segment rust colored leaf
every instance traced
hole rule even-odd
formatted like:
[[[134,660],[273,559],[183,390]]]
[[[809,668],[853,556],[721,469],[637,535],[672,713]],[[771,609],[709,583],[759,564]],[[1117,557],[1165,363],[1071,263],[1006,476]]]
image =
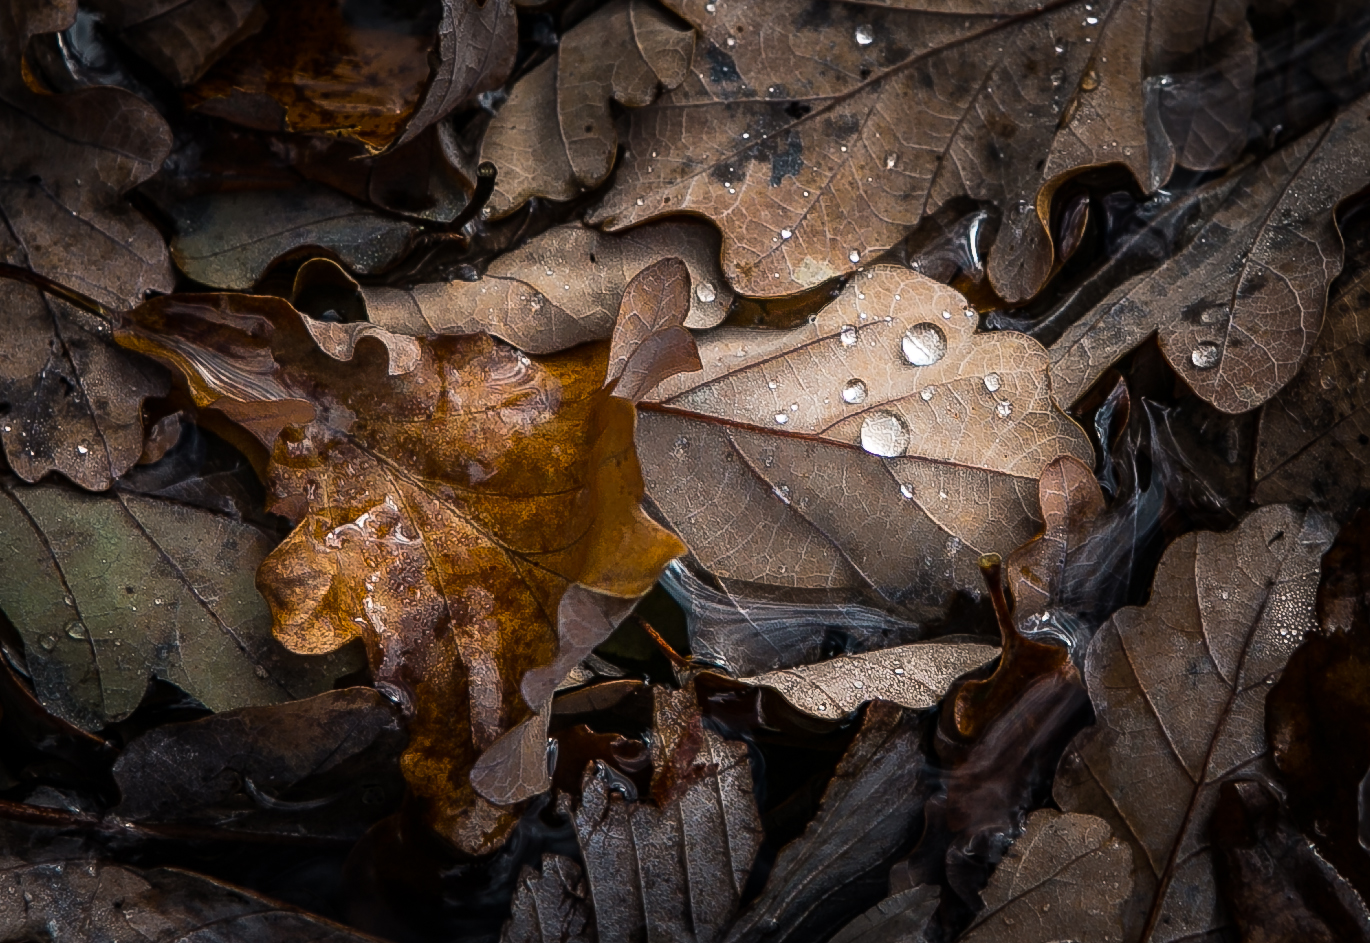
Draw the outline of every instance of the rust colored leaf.
[[[486,331],[531,353],[548,353],[611,337],[624,291],[634,276],[663,257],[679,257],[686,263],[693,288],[685,327],[710,328],[723,320],[734,297],[722,280],[717,261],[718,236],[705,224],[689,221],[670,221],[643,227],[621,235],[608,235],[576,223],[555,228],[495,260],[480,281],[421,284],[412,289],[362,288],[370,321],[394,332],[415,334]]]
[[[512,900],[512,913],[500,936],[501,943],[592,943],[596,940],[588,887],[581,867],[574,861],[561,855],[545,854],[542,858],[539,872],[526,865],[521,875]]]
[[[1096,725],[1081,734],[1061,763],[1054,794],[1062,810],[1099,815],[1134,849],[1135,890],[1124,911],[1124,940],[1168,940],[1214,933],[1231,920],[1218,908],[1209,827],[1221,780],[1257,773],[1270,762],[1262,725],[1266,695],[1305,632],[1314,627],[1313,610],[1319,560],[1332,538],[1325,518],[1276,505],[1252,512],[1235,532],[1188,534],[1171,545],[1160,564],[1149,605],[1122,609],[1095,635],[1086,658],[1085,673],[1097,717]]]
[[[306,319],[281,299],[225,295],[157,298],[129,314],[116,332],[121,343],[150,353],[179,370],[200,406],[236,424],[269,452],[266,469],[274,509],[298,524],[264,563],[257,582],[273,608],[276,636],[296,652],[329,652],[353,638],[364,639],[376,683],[399,700],[413,719],[403,772],[437,831],[468,853],[491,850],[506,836],[515,816],[480,799],[469,776],[478,757],[511,730],[522,741],[543,706],[525,690],[532,669],[557,663],[564,675],[585,653],[560,661],[558,638],[580,637],[561,621],[576,583],[590,596],[609,596],[608,609],[647,591],[666,562],[683,551],[678,541],[649,521],[639,506],[641,480],[632,448],[633,406],[603,391],[606,346],[595,345],[537,362],[483,334],[417,338],[394,335],[368,324],[327,324]],[[559,676],[541,685],[549,698]]]
[[[1052,345],[1052,383],[1063,402],[1072,402],[1085,392],[1105,370],[1155,332],[1171,365],[1204,400],[1229,413],[1243,412],[1265,403],[1294,377],[1311,350],[1321,328],[1329,285],[1342,266],[1342,239],[1332,214],[1339,202],[1370,183],[1370,143],[1361,132],[1370,114],[1370,97],[1363,97],[1337,117],[1279,150],[1248,171],[1218,211],[1185,248],[1156,269],[1121,286]]]
[[[688,267],[680,259],[671,257],[655,263],[633,277],[625,290],[611,343],[607,378],[616,382],[614,393],[637,403],[664,380],[677,374],[695,372],[702,368],[696,343],[683,325],[690,312],[690,281]]]
[[[1189,60],[1185,56],[1241,24],[1244,2],[1220,0],[1221,12],[1209,18],[1210,4],[1057,3],[1017,9],[937,6],[834,3],[816,9],[803,0],[708,7],[705,0],[677,0],[668,4],[701,32],[686,81],[632,117],[626,156],[604,203],[591,218],[617,228],[676,211],[697,212],[717,222],[724,234],[723,269],[734,289],[751,296],[786,295],[818,284],[871,260],[952,201],[965,198],[1001,206],[1004,219],[988,260],[993,287],[1008,301],[1025,301],[1037,292],[1053,269],[1054,253],[1045,223],[1056,183],[1079,168],[1122,162],[1148,192],[1164,183],[1173,160],[1154,100],[1145,100],[1144,81]],[[1128,100],[1103,108],[1113,89]]]
[[[721,940],[733,917],[762,837],[745,743],[724,740],[703,726],[693,688],[676,692],[657,687],[652,801],[639,801],[631,782],[598,761],[585,769],[580,800],[574,807],[562,800],[573,819],[585,863],[599,943],[615,943],[653,937],[705,943]]]
[[[267,12],[261,0],[99,0],[91,5],[100,12],[118,37],[180,87],[191,84],[238,42],[258,32],[267,22]]]
[[[1092,458],[1083,431],[1054,405],[1045,375],[1045,353],[1034,341],[1015,333],[976,334],[974,313],[957,292],[907,270],[881,267],[862,274],[810,323],[787,332],[723,328],[701,339],[702,372],[668,379],[644,403],[638,441],[651,498],[703,565],[718,576],[799,588],[867,587],[892,598],[913,590],[903,601],[919,616],[941,611],[947,594],[957,587],[978,591],[977,550],[1018,545],[1035,530],[1034,485],[1043,468],[1061,454]]]
[[[67,29],[77,13],[74,1],[47,4],[7,3],[0,10],[0,132],[5,144],[0,161],[0,261],[31,269],[120,310],[140,302],[146,291],[171,289],[172,273],[165,245],[156,230],[124,201],[124,193],[156,172],[171,146],[167,124],[150,105],[123,89],[99,86],[57,96],[29,89],[21,74],[22,51],[33,34]],[[143,446],[141,403],[167,391],[166,375],[149,363],[114,350],[98,334],[99,329],[68,305],[20,283],[0,280],[0,307],[7,313],[6,339],[0,361],[0,402],[5,405],[0,437],[10,469],[29,482],[55,470],[88,489],[102,490],[137,461]]]
[[[662,89],[673,89],[685,79],[694,45],[694,32],[646,0],[613,0],[564,34],[555,55],[517,82],[482,139],[481,158],[495,163],[500,175],[489,205],[493,216],[507,215],[535,195],[565,201],[604,182],[612,167],[618,142],[610,101],[636,109],[650,104]]]
[[[963,943],[998,941],[1017,943],[1051,943],[1067,938],[1084,943],[1107,943],[1121,940],[1120,916],[1132,886],[1132,850],[1112,835],[1108,823],[1097,817],[1042,809],[1030,815],[1025,833],[1011,846],[983,893],[984,907],[971,927],[958,938]]]

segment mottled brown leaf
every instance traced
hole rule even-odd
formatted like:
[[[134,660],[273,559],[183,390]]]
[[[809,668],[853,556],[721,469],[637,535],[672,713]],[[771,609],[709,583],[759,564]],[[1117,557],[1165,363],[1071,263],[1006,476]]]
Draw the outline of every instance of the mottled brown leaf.
[[[99,11],[120,39],[180,87],[191,84],[238,42],[262,29],[269,17],[261,0],[109,0],[99,0],[90,5]]]
[[[704,214],[724,230],[723,269],[734,289],[752,296],[786,295],[843,274],[895,244],[921,221],[958,198],[997,204],[1005,217],[988,261],[994,288],[1008,300],[1025,300],[1037,292],[1053,268],[1053,248],[1045,226],[1055,182],[1079,168],[1114,162],[1127,164],[1148,192],[1164,183],[1172,162],[1154,102],[1144,103],[1143,80],[1171,67],[1174,54],[1192,50],[1239,23],[1245,4],[1224,0],[1238,11],[1206,20],[1210,4],[1060,3],[1013,10],[982,5],[947,16],[947,7],[837,3],[814,7],[803,0],[752,4],[678,0],[669,4],[701,32],[686,82],[631,118],[627,153],[604,203],[591,218],[617,228],[680,210]],[[1133,99],[1108,110],[1088,107],[1112,87]],[[1167,157],[1153,161],[1148,152],[1158,147]]]
[[[661,89],[673,89],[684,80],[694,45],[694,32],[647,0],[613,0],[562,35],[557,53],[516,83],[482,139],[481,158],[495,163],[500,175],[489,205],[493,216],[508,215],[534,195],[564,201],[603,183],[612,167],[618,142],[610,101],[635,109],[651,104]]]
[[[1092,452],[1082,430],[1055,406],[1045,377],[1045,351],[1022,334],[976,334],[974,313],[953,290],[904,269],[881,267],[859,275],[813,322],[786,332],[722,328],[701,340],[702,371],[663,382],[643,406],[638,442],[651,498],[705,567],[719,576],[800,588],[870,587],[892,598],[912,588],[905,601],[919,616],[938,612],[953,589],[980,590],[976,551],[1018,545],[1035,530],[1034,485],[1044,466],[1063,453],[1090,460]]]
[[[1067,939],[1083,943],[1115,943],[1123,939],[1120,917],[1132,887],[1132,850],[1111,835],[1108,823],[1092,815],[1064,814],[1045,808],[1030,815],[1025,833],[1012,844],[983,893],[984,907],[971,927],[958,938],[963,943],[998,941],[1017,943],[1051,943]]]
[[[336,677],[357,669],[357,651],[319,659],[290,654],[271,635],[271,612],[253,584],[255,572],[274,544],[270,536],[231,516],[190,507],[175,501],[121,492],[94,495],[53,484],[29,486],[7,476],[0,481],[0,564],[11,577],[0,582],[0,606],[23,637],[36,695],[51,712],[86,730],[97,730],[130,714],[140,704],[152,676],[171,681],[215,711],[280,702],[326,691]]]
[[[469,777],[477,756],[540,709],[519,689],[529,671],[558,660],[558,613],[572,584],[624,601],[647,591],[666,562],[684,549],[640,509],[641,481],[632,447],[633,407],[603,390],[606,345],[593,345],[537,362],[483,334],[417,338],[393,335],[370,324],[326,324],[306,319],[281,299],[227,295],[156,298],[127,315],[116,332],[120,342],[158,356],[181,372],[198,404],[247,431],[270,455],[266,470],[273,510],[296,522],[296,528],[263,564],[257,580],[273,609],[276,636],[295,652],[329,652],[353,638],[364,639],[376,683],[400,701],[412,719],[403,772],[438,832],[468,853],[492,850],[507,834],[516,816],[479,798]]]
[[[1067,404],[1082,395],[1106,369],[1155,332],[1169,363],[1202,398],[1222,410],[1238,414],[1264,403],[1294,377],[1311,350],[1321,328],[1329,284],[1342,267],[1342,240],[1332,213],[1340,201],[1370,184],[1370,139],[1362,132],[1370,113],[1370,97],[1363,97],[1337,117],[1275,152],[1247,172],[1232,193],[1189,245],[1158,268],[1120,287],[1062,336],[1051,348],[1053,388]]]
[[[531,353],[549,353],[611,336],[626,286],[637,273],[666,256],[680,257],[689,269],[692,292],[685,327],[704,328],[716,325],[724,318],[734,297],[724,284],[717,262],[718,236],[708,225],[690,221],[670,221],[643,227],[621,235],[608,235],[576,223],[555,228],[493,261],[481,280],[423,284],[410,289],[362,288],[370,320],[394,332],[415,334],[485,331]]]
[[[165,122],[152,106],[121,88],[94,87],[59,96],[29,89],[21,74],[21,52],[33,34],[67,29],[76,15],[76,2],[8,3],[0,6],[0,136],[6,142],[0,160],[0,261],[27,268],[76,289],[115,309],[136,305],[148,290],[170,290],[173,277],[165,245],[155,229],[124,201],[124,193],[156,172],[169,150],[172,138]],[[165,373],[144,361],[115,351],[73,308],[24,284],[0,280],[0,307],[6,312],[7,326],[0,358],[0,437],[10,469],[30,482],[55,469],[89,490],[102,490],[137,461],[143,446],[141,403],[167,391]]]
[[[1313,611],[1319,561],[1332,536],[1325,518],[1274,505],[1252,512],[1235,532],[1188,534],[1171,545],[1160,564],[1148,606],[1122,609],[1096,633],[1086,657],[1085,674],[1098,721],[1078,737],[1060,765],[1054,795],[1062,810],[1099,815],[1133,848],[1136,867],[1134,892],[1124,911],[1124,940],[1174,940],[1216,933],[1230,923],[1217,904],[1209,828],[1220,781],[1259,770],[1270,762],[1262,725],[1266,695],[1306,630],[1314,627]]]

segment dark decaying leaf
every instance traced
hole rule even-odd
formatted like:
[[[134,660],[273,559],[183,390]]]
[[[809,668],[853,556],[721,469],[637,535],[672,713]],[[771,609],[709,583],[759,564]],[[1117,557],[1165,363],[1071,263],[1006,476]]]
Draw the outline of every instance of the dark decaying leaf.
[[[661,89],[673,89],[685,79],[695,41],[694,32],[647,0],[612,0],[562,35],[555,55],[520,79],[488,128],[481,144],[481,158],[495,163],[500,175],[489,205],[494,216],[507,215],[533,196],[567,200],[604,182],[612,167],[618,142],[610,101],[636,109],[652,103]]]
[[[911,844],[923,805],[924,761],[917,713],[878,700],[867,707],[859,732],[837,767],[825,792],[817,815],[800,836],[780,850],[760,895],[745,908],[727,935],[727,943],[781,943],[822,937],[877,901],[887,890],[886,870],[893,859]]]
[[[631,782],[600,761],[586,768],[577,804],[563,800],[574,821],[588,880],[598,938],[603,943],[655,938],[706,943],[722,939],[735,914],[762,836],[745,744],[725,740],[703,726],[693,687],[678,692],[656,688],[656,733],[650,801],[639,801]]]
[[[512,913],[500,936],[501,943],[593,943],[598,939],[594,934],[593,914],[589,902],[589,890],[581,867],[574,861],[561,855],[547,854],[542,857],[540,871],[525,867],[513,896]]]
[[[193,939],[197,943],[343,943],[380,943],[379,939],[234,886],[173,868],[143,869],[96,859],[55,860],[32,865],[8,856],[0,859],[0,937],[16,940],[98,940],[113,943],[174,943]]]
[[[190,507],[178,502],[118,491],[95,496],[52,484],[29,486],[8,477],[0,480],[0,562],[10,577],[0,583],[0,606],[21,633],[36,694],[50,712],[92,732],[131,713],[141,701],[151,677],[167,679],[214,710],[285,701],[326,691],[336,677],[356,670],[359,652],[349,650],[323,658],[295,656],[271,637],[271,612],[254,585],[255,571],[273,547],[272,537],[233,516]]]
[[[1124,940],[1172,940],[1218,934],[1231,924],[1216,895],[1210,823],[1222,780],[1255,775],[1270,763],[1262,725],[1266,695],[1306,631],[1314,628],[1314,606],[1319,560],[1333,537],[1325,517],[1273,505],[1252,512],[1232,534],[1188,534],[1171,545],[1162,560],[1147,607],[1122,609],[1094,635],[1084,669],[1097,718],[1096,725],[1081,734],[1063,760],[1053,793],[1062,810],[1100,815],[1134,849],[1135,890],[1124,911]]]
[[[831,938],[831,943],[907,943],[921,940],[926,926],[938,904],[938,889],[928,886],[920,886],[888,897],[854,919]]]
[[[410,223],[377,213],[326,187],[312,184],[290,190],[230,191],[202,196],[170,208],[178,230],[171,243],[172,256],[178,268],[195,281],[211,287],[235,290],[249,290],[275,261],[292,254],[322,250],[335,256],[355,272],[374,273],[391,265],[409,247],[418,230]]]
[[[32,270],[78,290],[115,310],[138,304],[146,291],[172,288],[172,271],[164,242],[151,224],[123,200],[126,192],[155,173],[170,149],[171,133],[155,108],[121,88],[95,87],[57,96],[29,89],[21,74],[22,52],[33,34],[67,29],[76,16],[75,0],[38,5],[15,0],[0,5],[0,136],[5,142],[0,162],[0,261]],[[0,306],[6,313],[6,340],[0,358],[0,436],[11,471],[31,482],[55,469],[86,489],[102,490],[137,461],[143,446],[141,402],[167,392],[165,374],[151,364],[113,349],[91,324],[76,317],[73,308],[25,284],[0,280]]]
[[[724,283],[717,262],[718,236],[704,223],[680,219],[646,226],[621,235],[608,235],[576,223],[556,227],[494,261],[480,280],[415,285],[412,289],[362,288],[368,317],[374,323],[398,333],[418,334],[486,331],[534,354],[548,353],[611,337],[625,288],[636,274],[664,257],[681,257],[689,270],[692,290],[686,328],[710,328],[723,320],[734,297]]]
[[[752,296],[786,295],[848,272],[896,243],[922,220],[958,199],[994,202],[1004,217],[988,262],[995,290],[1011,301],[1027,300],[1039,290],[1053,267],[1053,248],[1046,227],[1055,183],[1081,168],[1122,163],[1148,193],[1165,183],[1174,161],[1156,96],[1161,74],[1183,67],[1202,46],[1244,28],[1242,0],[1199,4],[1061,3],[1012,10],[938,5],[913,9],[836,2],[816,8],[801,0],[752,5],[680,0],[668,4],[701,32],[685,83],[632,116],[627,152],[608,195],[591,220],[618,228],[677,211],[705,214],[724,230],[723,268],[733,288]],[[1247,131],[1229,82],[1192,86],[1184,102],[1195,116],[1222,107],[1239,142]],[[1173,130],[1190,134],[1184,110],[1170,108]],[[1227,155],[1234,145],[1213,139],[1218,151]]]
[[[198,720],[158,726],[130,742],[112,768],[122,799],[112,812],[125,820],[155,822],[192,822],[247,831],[359,838],[369,824],[395,806],[403,787],[397,762],[406,740],[398,710],[382,695],[370,688],[347,688],[284,704],[227,711]]]
[[[268,20],[263,0],[98,0],[90,5],[99,11],[120,39],[180,87],[195,81],[236,43],[260,30]]]
[[[1370,940],[1370,912],[1348,882],[1318,854],[1311,843],[1288,823],[1277,793],[1266,783],[1259,780],[1224,781],[1213,815],[1212,834],[1220,893],[1244,940],[1258,940],[1273,943],[1327,943]]]
[[[1082,430],[1055,406],[1045,374],[1045,352],[1026,336],[1007,332],[977,335],[975,315],[958,292],[906,270],[883,266],[859,274],[811,323],[785,332],[721,328],[700,340],[702,371],[671,378],[644,402],[637,440],[651,499],[704,567],[719,576],[794,588],[868,590],[905,604],[916,619],[940,615],[955,590],[978,593],[981,581],[974,562],[977,552],[1021,544],[1035,529],[1036,482],[1043,468],[1063,453],[1089,461],[1093,453]]]
[[[1243,412],[1265,403],[1296,375],[1321,330],[1329,286],[1342,266],[1342,239],[1332,213],[1340,202],[1370,184],[1370,145],[1362,131],[1370,114],[1370,96],[1357,100],[1340,115],[1275,152],[1247,172],[1232,194],[1188,245],[1160,267],[1118,288],[1051,347],[1053,388],[1067,404],[1079,398],[1107,368],[1155,332],[1172,367],[1204,400],[1229,413]]]
[[[439,834],[470,854],[494,850],[514,825],[517,810],[490,805],[469,779],[475,760],[505,734],[522,745],[543,718],[522,687],[530,670],[555,664],[564,676],[586,652],[559,661],[559,639],[572,637],[560,620],[588,597],[606,600],[598,624],[607,638],[613,609],[648,590],[667,561],[683,552],[678,541],[646,517],[639,504],[642,485],[632,448],[633,406],[603,390],[606,346],[592,345],[538,362],[484,335],[415,338],[390,334],[369,324],[328,324],[307,319],[279,298],[189,294],[156,299],[127,314],[116,331],[120,343],[146,351],[177,369],[206,415],[233,423],[240,439],[264,456],[272,510],[297,523],[294,532],[264,561],[257,581],[273,610],[275,635],[294,651],[320,654],[362,637],[376,683],[403,704],[413,737],[401,763],[407,780]],[[526,798],[523,766],[498,781],[500,802]],[[548,699],[561,676],[544,676],[541,685]]]

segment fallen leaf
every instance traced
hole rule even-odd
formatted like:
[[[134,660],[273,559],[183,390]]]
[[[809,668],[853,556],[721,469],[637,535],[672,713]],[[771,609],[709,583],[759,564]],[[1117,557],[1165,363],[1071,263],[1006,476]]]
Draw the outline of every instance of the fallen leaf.
[[[634,276],[663,257],[677,256],[686,263],[694,289],[685,327],[710,328],[723,320],[733,299],[717,267],[718,236],[705,223],[670,220],[614,236],[575,223],[553,228],[525,245],[496,259],[479,281],[420,284],[411,289],[361,288],[370,321],[397,333],[417,334],[486,331],[532,354],[548,353],[611,337],[624,290]]]
[[[963,943],[998,941],[1045,943],[1066,939],[1087,943],[1121,940],[1120,926],[1122,911],[1132,887],[1132,849],[1111,835],[1108,822],[1094,816],[1064,813],[1041,808],[1029,817],[1025,833],[1010,847],[983,893],[984,907],[973,925],[957,939]]]
[[[1213,815],[1212,833],[1220,893],[1244,940],[1333,943],[1338,940],[1370,940],[1370,912],[1350,884],[1318,854],[1311,843],[1287,822],[1278,795],[1270,785],[1259,780],[1224,781]]]
[[[263,943],[298,943],[302,941],[327,941],[331,943],[380,943],[379,939],[252,892],[175,868],[144,869],[102,860],[60,859],[31,864],[9,856],[0,859],[0,935],[15,940],[43,939],[132,941],[137,940],[192,940],[215,943],[249,939]]]
[[[938,903],[938,889],[928,886],[920,886],[890,896],[850,922],[831,938],[830,943],[906,943],[922,940],[924,931]]]
[[[811,665],[781,670],[738,680],[775,690],[793,706],[816,717],[838,718],[857,709],[862,704],[878,698],[910,709],[922,709],[936,705],[947,688],[956,678],[998,656],[1001,650],[994,646],[969,642],[957,643],[931,641],[858,654],[842,655]]]
[[[1117,289],[1088,316],[1072,326],[1051,349],[1053,388],[1063,402],[1074,402],[1115,362],[1155,332],[1169,363],[1199,396],[1223,411],[1237,414],[1265,403],[1295,376],[1312,348],[1322,324],[1329,285],[1342,266],[1342,240],[1333,213],[1338,204],[1370,183],[1370,148],[1360,131],[1370,114],[1368,95],[1328,122],[1272,154],[1245,174],[1230,196],[1192,241],[1163,265]]]
[[[1200,69],[1165,76],[1160,80],[1159,109],[1160,121],[1175,149],[1175,162],[1182,167],[1202,171],[1220,170],[1234,163],[1246,146],[1255,94],[1255,82],[1259,55],[1249,25],[1243,22],[1218,43],[1205,44],[1203,60],[1217,59],[1211,65],[1207,60]],[[1209,6],[1229,15],[1244,12],[1245,4],[1219,1]]]
[[[1313,611],[1319,560],[1332,539],[1324,517],[1273,505],[1250,513],[1235,532],[1188,534],[1171,545],[1160,563],[1148,606],[1123,608],[1095,635],[1085,660],[1085,675],[1097,717],[1096,725],[1081,733],[1061,763],[1053,793],[1062,810],[1100,815],[1135,850],[1135,890],[1123,913],[1124,940],[1174,939],[1213,933],[1229,925],[1217,902],[1209,827],[1221,780],[1257,773],[1270,762],[1261,723],[1267,694],[1306,630],[1314,628]]]
[[[721,577],[799,588],[860,587],[903,602],[917,618],[936,617],[956,590],[980,591],[975,561],[978,550],[1018,545],[1035,530],[1034,485],[1043,468],[1062,453],[1093,460],[1085,433],[1054,405],[1045,375],[1046,353],[1033,341],[1015,333],[975,334],[975,314],[953,290],[902,269],[883,267],[862,273],[811,323],[786,332],[722,328],[700,339],[703,371],[670,378],[642,404],[638,444],[651,499],[705,568]]]
[[[257,582],[273,608],[275,635],[295,652],[321,653],[363,637],[376,684],[396,698],[410,717],[411,743],[401,763],[406,777],[438,833],[469,854],[493,850],[508,833],[517,816],[480,799],[469,776],[478,757],[507,733],[523,744],[543,712],[520,688],[530,671],[556,662],[564,676],[585,653],[558,662],[560,617],[584,595],[604,598],[611,608],[646,592],[667,561],[683,552],[679,542],[647,518],[638,504],[642,486],[632,449],[633,407],[603,390],[606,349],[600,344],[537,362],[485,335],[405,338],[366,324],[330,324],[308,320],[280,299],[229,294],[156,298],[127,315],[115,333],[122,344],[146,351],[180,371],[201,409],[230,421],[269,452],[270,509],[296,522],[296,528],[263,564]],[[548,700],[560,677],[553,673],[539,676]]]
[[[651,104],[661,89],[673,89],[685,79],[694,45],[694,31],[645,0],[612,0],[562,35],[555,54],[516,82],[483,137],[480,156],[499,167],[499,177],[489,205],[493,217],[508,215],[533,196],[565,201],[604,182],[612,167],[618,142],[610,101],[634,109]]]
[[[191,84],[238,42],[260,30],[269,19],[262,0],[193,0],[186,2],[166,0],[98,0],[92,5],[121,40],[180,87]]]
[[[580,800],[572,807],[563,800],[573,819],[586,869],[599,943],[656,937],[704,943],[721,940],[736,910],[762,836],[752,792],[752,780],[745,743],[724,740],[703,726],[693,688],[675,692],[657,687],[652,802],[638,802],[632,784],[599,762],[585,769]]]
[[[728,943],[765,940],[769,943],[822,938],[885,894],[885,867],[912,839],[923,805],[922,791],[918,788],[925,771],[916,713],[876,700],[867,707],[859,733],[840,761],[824,793],[819,812],[800,837],[781,848],[760,895],[746,907],[726,936]]]
[[[1241,23],[1245,2],[1230,0],[1207,22],[1181,3],[1138,6],[1126,3],[1027,5],[1011,10],[945,5],[906,9],[839,2],[817,9],[800,0],[755,4],[677,0],[669,5],[701,32],[685,83],[632,116],[626,153],[604,202],[590,220],[618,228],[677,211],[703,214],[724,230],[723,270],[736,291],[753,296],[787,295],[851,271],[891,247],[919,223],[960,198],[996,204],[1004,218],[989,257],[989,276],[1000,296],[1018,303],[1036,294],[1053,268],[1053,248],[1045,225],[1055,184],[1080,168],[1122,162],[1148,193],[1165,182],[1173,159],[1153,101],[1145,101],[1144,80]]]
[[[14,578],[0,582],[0,606],[23,638],[36,695],[50,712],[91,732],[128,716],[141,702],[151,676],[170,681],[214,710],[277,703],[319,693],[357,666],[357,652],[306,659],[286,651],[271,636],[271,612],[253,584],[254,574],[274,543],[268,535],[234,517],[118,490],[96,496],[55,484],[28,486],[6,477],[0,480],[0,511],[3,566]]]
[[[176,220],[177,234],[171,241],[171,254],[178,268],[197,282],[217,288],[244,290],[251,288],[272,264],[285,256],[321,249],[336,255],[352,270],[374,274],[395,262],[412,244],[418,230],[410,223],[381,215],[328,188],[313,184],[287,191],[230,191],[199,197],[168,209]]]
[[[147,291],[172,288],[172,272],[165,245],[154,227],[125,201],[124,194],[155,173],[170,149],[171,133],[154,107],[121,88],[95,87],[60,95],[35,92],[22,79],[23,51],[34,34],[67,30],[76,16],[76,3],[60,1],[41,5],[8,4],[0,14],[0,135],[7,143],[0,161],[0,211],[6,223],[0,235],[0,261],[35,271],[120,310],[138,303]],[[98,336],[98,330],[64,302],[13,280],[0,280],[0,306],[8,313],[5,349],[0,361],[0,437],[10,469],[26,481],[36,481],[54,469],[87,489],[102,490],[137,461],[143,446],[141,404],[167,391],[165,374],[145,361],[116,351]]]
[[[522,872],[512,900],[512,912],[501,933],[500,943],[590,943],[594,940],[592,911],[589,904],[589,890],[581,867],[574,861],[562,855],[546,854],[542,857],[539,872],[526,865]]]
[[[634,276],[625,289],[611,341],[607,379],[616,382],[614,393],[636,403],[663,381],[673,375],[698,371],[702,367],[695,342],[683,325],[690,312],[690,280],[688,267],[678,258],[670,257],[654,263]]]
[[[159,726],[130,741],[114,764],[113,775],[122,797],[112,814],[136,822],[194,822],[248,832],[359,838],[368,826],[397,806],[403,790],[397,762],[406,740],[397,708],[373,689],[356,687],[330,691],[286,704],[230,710],[198,720]]]
[[[718,581],[721,590],[704,582],[681,561],[672,561],[659,581],[685,612],[691,654],[694,660],[717,665],[735,675],[747,675],[819,662],[835,651],[873,649],[917,640],[923,637],[923,627],[871,607],[852,602],[835,602],[824,599],[796,599],[793,589],[762,596],[767,587]]]

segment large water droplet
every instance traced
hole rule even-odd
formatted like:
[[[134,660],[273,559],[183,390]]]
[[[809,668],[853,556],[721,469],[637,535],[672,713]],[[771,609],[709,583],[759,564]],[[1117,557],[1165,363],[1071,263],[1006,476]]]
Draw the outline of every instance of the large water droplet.
[[[902,418],[890,412],[880,411],[867,416],[863,423],[861,431],[861,444],[863,449],[872,454],[884,457],[895,457],[902,456],[908,448],[910,437],[907,426]]]
[[[913,366],[928,366],[936,363],[944,357],[947,351],[947,342],[946,335],[940,327],[930,322],[923,322],[908,328],[902,340],[901,345],[904,358]]]
[[[863,46],[873,43],[873,34],[871,28],[865,25],[861,25],[856,27],[854,35],[857,44]]]
[[[986,390],[992,393],[998,391],[1001,387],[1001,377],[996,373],[990,373],[985,375],[983,382]]]
[[[858,340],[857,332],[855,327],[850,325],[844,325],[839,332],[839,338],[843,347],[851,347],[857,344]]]
[[[711,303],[715,300],[716,296],[715,288],[709,282],[702,282],[696,287],[695,292],[696,296],[701,303]]]
[[[847,381],[842,391],[842,398],[846,403],[855,405],[863,402],[867,399],[868,391],[865,382],[860,379],[854,378]]]
[[[783,425],[787,423],[789,418],[788,414],[782,412],[775,414],[774,419],[777,424]]]
[[[856,264],[860,262],[860,252],[854,249],[849,252],[849,260],[852,264]]]
[[[1195,367],[1202,369],[1208,369],[1216,366],[1221,358],[1221,353],[1216,343],[1206,341],[1198,344],[1191,353],[1191,361]]]

